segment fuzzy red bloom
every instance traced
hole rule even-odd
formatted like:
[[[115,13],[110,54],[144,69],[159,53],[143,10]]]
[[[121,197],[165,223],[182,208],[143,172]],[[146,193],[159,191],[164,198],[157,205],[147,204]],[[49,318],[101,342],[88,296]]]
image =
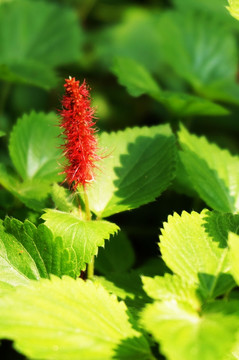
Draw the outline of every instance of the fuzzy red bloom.
[[[95,162],[101,158],[97,154],[98,147],[95,132],[96,132],[94,119],[94,109],[91,107],[89,91],[85,81],[81,85],[73,78],[69,77],[64,85],[65,89],[65,94],[62,100],[63,110],[60,112],[61,116],[61,122],[60,127],[64,129],[62,133],[65,139],[65,142],[62,147],[64,151],[64,154],[68,162],[63,172],[66,176],[66,181],[75,191],[79,185],[85,185],[94,179],[93,171],[95,167]]]

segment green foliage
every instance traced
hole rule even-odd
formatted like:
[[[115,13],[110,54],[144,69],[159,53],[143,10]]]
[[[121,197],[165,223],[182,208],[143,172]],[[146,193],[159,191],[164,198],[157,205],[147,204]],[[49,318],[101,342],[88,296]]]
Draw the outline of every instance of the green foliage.
[[[14,286],[23,285],[28,285],[30,279],[37,280],[41,278],[49,278],[50,273],[59,276],[68,274],[74,277],[77,271],[76,264],[68,259],[72,249],[64,248],[61,238],[54,238],[49,228],[42,224],[37,227],[27,220],[23,223],[16,219],[7,218],[1,223],[0,234],[0,244],[1,248],[0,267],[0,276],[1,286],[6,283]]]
[[[42,217],[45,221],[46,226],[50,228],[55,237],[62,237],[64,247],[72,249],[72,251],[75,255],[77,263],[78,274],[81,270],[85,270],[85,264],[91,262],[92,256],[97,254],[99,246],[104,246],[104,240],[109,239],[110,235],[115,234],[119,229],[117,225],[106,221],[86,221],[82,220],[76,215],[55,210],[48,209]]]
[[[238,21],[239,19],[239,1],[237,0],[228,0],[229,4],[229,6],[227,8],[233,17],[235,17]]]
[[[194,212],[190,214],[183,212],[181,218],[176,212],[173,216],[169,216],[167,223],[165,223],[160,238],[160,249],[164,260],[170,269],[186,281],[198,284],[202,296],[210,299],[222,294],[229,290],[235,285],[230,272],[230,263],[228,255],[228,247],[227,243],[229,231],[237,232],[239,223],[239,215],[226,214],[217,212],[203,211],[201,214]]]
[[[117,57],[112,70],[119,80],[119,83],[126,86],[129,93],[133,96],[139,96],[143,94],[147,94],[157,101],[163,104],[169,111],[178,116],[183,116],[183,117],[195,115],[224,115],[229,112],[221,106],[210,101],[196,96],[190,95],[186,93],[173,91],[162,91],[151,75],[144,66],[132,59],[123,58]]]
[[[96,52],[101,62],[107,66],[111,66],[115,56],[119,56],[128,57],[140,62],[152,70],[157,70],[161,63],[161,54],[159,50],[159,39],[158,34],[155,30],[158,25],[158,17],[159,15],[157,11],[152,12],[143,10],[143,9],[132,7],[128,7],[123,15],[123,19],[119,24],[103,29],[100,33],[96,35]]]
[[[130,241],[125,233],[121,232],[105,244],[105,248],[99,248],[98,255],[95,262],[95,268],[103,274],[107,275],[112,272],[117,273],[121,273],[126,272],[131,268],[134,263],[135,259],[135,254],[132,246]]]
[[[66,0],[56,1],[0,0],[0,305],[0,358],[15,360],[22,358],[26,360],[116,359],[215,360],[235,360],[239,358],[239,178],[238,135],[239,88],[238,81],[238,0],[201,0],[143,1],[124,1]],[[62,144],[65,140],[59,120],[64,79],[71,76],[89,85],[95,113],[100,161],[95,164],[94,181],[73,191],[65,180],[66,159]]]
[[[175,173],[175,160],[176,154],[175,139],[169,127],[163,126],[159,126],[128,129],[114,133],[102,133],[100,137],[100,146],[106,154],[100,164],[100,170],[97,174],[97,181],[92,184],[88,191],[90,206],[93,212],[99,217],[106,217],[116,213],[135,208],[154,200],[170,185]]]
[[[211,207],[216,210],[228,212],[234,212],[238,211],[239,191],[239,185],[238,181],[239,175],[239,156],[233,156],[226,150],[222,150],[216,144],[211,144],[203,137],[198,137],[189,133],[185,128],[181,127],[181,130],[178,135],[179,137],[179,142],[183,151],[179,153],[181,160],[185,168],[191,182],[191,186],[196,190],[201,198]]]
[[[46,114],[42,113],[36,113],[33,111],[30,115],[25,115],[18,120],[11,133],[9,145],[9,151],[12,162],[18,174],[11,174],[4,164],[0,164],[0,182],[4,187],[28,206],[36,210],[41,210],[45,205],[45,200],[50,190],[50,185],[54,180],[59,181],[59,161],[60,152],[59,148],[60,142],[58,136],[60,130],[56,127],[57,121],[57,116],[53,113]],[[21,176],[20,181],[18,176]]]
[[[162,34],[161,39],[161,47],[165,62],[169,65],[176,74],[181,77],[191,85],[197,93],[202,94],[212,99],[238,103],[239,87],[235,82],[237,70],[237,61],[235,40],[230,32],[219,22],[215,19],[210,19],[206,14],[188,13],[184,17],[184,13],[172,12],[168,12],[161,17],[159,25],[159,32]],[[177,54],[177,59],[175,62],[175,54]],[[174,39],[173,43],[170,39]]]
[[[94,359],[129,358],[153,359],[147,341],[139,331],[135,329],[135,322],[127,313],[127,309],[123,302],[118,302],[115,296],[110,296],[102,286],[97,286],[90,282],[85,282],[81,279],[75,280],[65,277],[61,280],[54,277],[50,280],[43,280],[37,283],[32,281],[28,288],[19,287],[16,291],[10,292],[7,299],[3,297],[0,302],[0,315],[1,319],[0,336],[14,340],[16,348],[31,358],[37,359]]]
[[[80,30],[74,12],[67,8],[62,8],[53,4],[42,1],[33,2],[25,1],[18,1],[8,2],[0,4],[0,31],[1,35],[0,50],[0,78],[6,81],[25,83],[35,85],[47,89],[56,86],[58,79],[53,69],[54,67],[79,59],[79,47],[82,36],[78,34]]]
[[[59,149],[60,141],[56,138],[60,133],[59,129],[57,126],[57,118],[54,113],[46,114],[33,112],[29,115],[26,115],[19,119],[11,133],[9,148],[11,159],[18,173],[24,181],[25,180],[36,178],[42,180],[59,181],[59,166],[57,163],[60,154]]]
[[[235,335],[238,328],[238,312],[227,316],[224,312],[224,308],[228,307],[228,303],[223,303],[220,310],[213,306],[210,307],[210,311],[205,310],[200,315],[194,310],[185,304],[174,301],[161,301],[147,306],[142,315],[142,323],[153,335],[159,343],[160,341],[162,353],[169,359],[179,360],[202,359],[208,360],[215,359],[224,359],[232,349],[236,339]]]

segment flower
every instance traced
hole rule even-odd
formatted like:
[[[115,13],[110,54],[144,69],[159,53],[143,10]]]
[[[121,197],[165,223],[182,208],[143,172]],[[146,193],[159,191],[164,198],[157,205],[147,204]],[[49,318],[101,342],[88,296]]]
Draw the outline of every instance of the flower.
[[[97,153],[98,145],[95,133],[96,131],[94,119],[94,114],[95,110],[91,106],[90,97],[88,87],[85,81],[81,84],[73,78],[69,77],[64,85],[65,89],[65,95],[63,96],[62,103],[63,109],[60,111],[61,119],[60,127],[63,129],[62,134],[65,140],[62,146],[64,155],[67,160],[67,163],[64,168],[63,174],[66,174],[66,180],[70,186],[75,191],[80,184],[84,186],[88,183],[94,181],[94,175],[93,171],[96,166],[95,162],[101,159]]]

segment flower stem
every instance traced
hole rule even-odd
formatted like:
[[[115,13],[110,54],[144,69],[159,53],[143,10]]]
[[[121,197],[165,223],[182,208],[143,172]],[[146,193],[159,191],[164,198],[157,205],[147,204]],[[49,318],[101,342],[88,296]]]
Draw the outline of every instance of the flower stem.
[[[87,193],[85,185],[84,187],[84,198],[85,208],[86,216],[86,220],[89,221],[91,220],[91,213],[90,209],[88,196]]]
[[[90,221],[91,219],[91,213],[90,209],[88,196],[87,193],[85,185],[84,188],[84,199],[85,205],[86,221]],[[88,263],[87,268],[87,279],[92,279],[94,275],[94,254],[93,256],[90,263]]]

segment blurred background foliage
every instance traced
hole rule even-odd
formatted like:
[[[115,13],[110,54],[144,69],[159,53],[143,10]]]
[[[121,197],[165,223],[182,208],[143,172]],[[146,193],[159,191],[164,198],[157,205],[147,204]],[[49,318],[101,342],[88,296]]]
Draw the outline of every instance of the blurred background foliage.
[[[177,130],[179,122],[183,122],[192,132],[206,135],[209,139],[234,153],[238,152],[238,136],[239,132],[238,117],[239,98],[238,71],[238,46],[239,22],[232,18],[226,9],[227,0],[132,0],[65,0],[53,1],[0,0],[0,127],[1,135],[6,134],[1,139],[1,162],[9,165],[8,146],[9,134],[18,118],[31,111],[57,112],[60,107],[64,79],[72,75],[80,80],[86,79],[92,90],[92,102],[97,109],[98,125],[100,130],[111,131],[133,126],[150,125],[169,122],[174,130]],[[186,210],[200,210],[206,205],[196,197],[190,197],[181,193],[175,183],[158,201],[131,212],[115,215],[112,220],[119,224],[122,229],[126,231],[133,244],[137,244],[137,265],[146,256],[158,256],[157,242],[159,228],[170,213]],[[22,219],[27,216],[33,221],[38,221],[34,211],[24,210],[7,191],[0,189],[0,197],[2,205],[1,216],[8,214]]]

